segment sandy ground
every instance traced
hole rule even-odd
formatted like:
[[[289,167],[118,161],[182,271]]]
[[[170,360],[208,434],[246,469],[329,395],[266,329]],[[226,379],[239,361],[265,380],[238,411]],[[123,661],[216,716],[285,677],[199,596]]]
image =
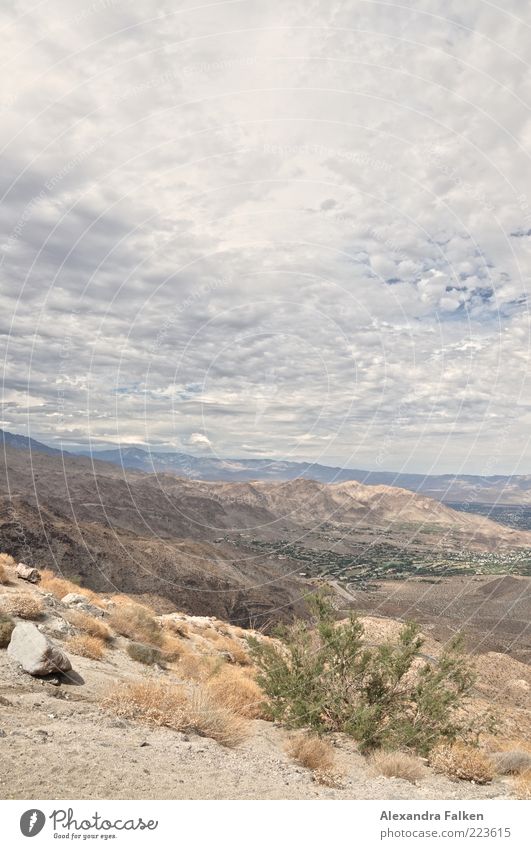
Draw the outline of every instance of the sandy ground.
[[[426,777],[417,784],[373,775],[365,760],[347,739],[338,740],[338,761],[345,772],[344,788],[338,789],[323,787],[314,781],[311,772],[293,763],[284,752],[286,731],[262,720],[253,722],[251,738],[235,749],[227,749],[208,739],[118,719],[103,713],[93,701],[79,692],[98,681],[92,692],[95,697],[113,677],[112,666],[102,677],[103,665],[94,673],[95,662],[79,658],[75,665],[87,683],[78,687],[56,687],[29,679],[13,667],[2,651],[0,665],[0,695],[10,703],[0,705],[0,798],[85,799],[125,798],[132,799],[436,799],[511,798],[512,786],[508,779],[498,779],[488,786],[476,786],[467,782],[453,782],[426,769]]]

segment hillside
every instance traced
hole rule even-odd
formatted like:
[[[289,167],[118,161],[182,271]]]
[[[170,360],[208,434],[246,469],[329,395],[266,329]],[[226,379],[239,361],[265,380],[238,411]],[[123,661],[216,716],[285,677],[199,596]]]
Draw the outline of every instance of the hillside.
[[[38,678],[26,674],[4,648],[0,648],[0,702],[2,706],[0,761],[0,795],[7,799],[48,798],[161,798],[308,799],[327,798],[436,799],[513,798],[520,792],[517,778],[496,774],[484,784],[452,779],[418,759],[399,757],[399,769],[407,771],[408,778],[384,775],[370,757],[362,755],[353,739],[335,733],[326,744],[327,773],[300,764],[291,753],[292,732],[261,718],[260,695],[246,648],[246,637],[253,633],[260,640],[268,639],[255,632],[243,631],[213,617],[192,617],[178,611],[158,617],[146,608],[139,620],[138,609],[122,596],[90,593],[43,572],[41,584],[33,585],[17,577],[13,562],[3,556],[4,583],[0,585],[0,611],[24,611],[24,619],[14,613],[14,623],[34,622],[40,632],[69,657],[73,670]],[[485,736],[481,757],[497,758],[500,751],[517,749],[525,754],[531,747],[524,734],[530,726],[528,696],[531,680],[529,668],[499,654],[483,654],[477,663],[479,678],[469,712],[480,715],[488,706],[500,718],[498,737]],[[190,716],[180,719],[181,731],[156,718],[157,697],[173,689],[188,694]],[[160,658],[147,664],[131,657],[134,629],[150,627]],[[372,617],[363,620],[369,646],[396,637],[398,623]],[[132,703],[121,700],[120,694],[145,685],[142,698],[149,692],[150,719],[131,713]],[[85,638],[90,633],[101,633],[98,659],[83,655],[92,644]],[[442,646],[428,637],[424,650],[436,658]]]

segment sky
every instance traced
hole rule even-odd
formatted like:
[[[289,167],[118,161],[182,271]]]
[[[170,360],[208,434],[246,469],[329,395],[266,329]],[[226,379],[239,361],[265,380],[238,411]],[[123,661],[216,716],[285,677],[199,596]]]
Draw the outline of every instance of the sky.
[[[531,473],[531,428],[529,287],[531,264],[531,74],[531,16],[525,0],[378,2],[371,0],[194,0],[4,2],[0,12],[3,59],[1,86],[0,324],[3,370],[1,428],[71,449],[126,444],[219,457],[273,457],[363,468],[414,472]]]

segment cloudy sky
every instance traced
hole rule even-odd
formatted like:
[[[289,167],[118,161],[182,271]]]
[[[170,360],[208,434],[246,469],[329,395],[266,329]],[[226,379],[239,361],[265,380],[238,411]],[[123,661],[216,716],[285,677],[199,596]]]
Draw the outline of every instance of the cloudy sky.
[[[531,75],[531,16],[525,1],[449,0],[228,0],[170,2],[166,0],[44,0],[30,3],[4,0],[0,16],[4,57],[0,78],[1,146],[0,324],[4,358],[2,428],[66,447],[128,443],[205,455],[302,459],[367,468],[416,471],[531,472],[531,428],[529,287],[531,264]]]

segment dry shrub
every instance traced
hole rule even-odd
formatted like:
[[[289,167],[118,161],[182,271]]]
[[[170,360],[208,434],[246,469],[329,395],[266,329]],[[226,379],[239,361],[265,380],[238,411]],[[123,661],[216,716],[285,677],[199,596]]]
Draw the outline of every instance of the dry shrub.
[[[473,782],[477,784],[485,784],[490,782],[496,773],[491,761],[485,754],[475,747],[459,743],[449,746],[441,746],[433,750],[430,757],[430,764],[436,772],[444,773],[451,778]]]
[[[44,610],[44,606],[40,597],[25,592],[21,592],[7,596],[3,599],[3,608],[8,614],[25,619],[31,620],[38,619],[42,614]]]
[[[214,703],[207,693],[197,687],[193,692],[190,701],[190,730],[215,740],[222,745],[229,747],[234,747],[243,741],[247,736],[247,725],[244,719],[236,715],[226,708]]]
[[[220,664],[219,659],[195,653],[187,649],[183,648],[178,660],[178,664],[176,668],[179,674],[186,679],[199,682],[206,681],[210,676],[216,672]]]
[[[6,568],[15,568],[17,561],[12,556],[6,553],[0,553],[0,564]]]
[[[9,644],[11,639],[12,631],[14,630],[15,624],[13,620],[7,615],[0,612],[0,648],[6,648]]]
[[[332,771],[335,765],[335,753],[333,747],[326,741],[314,735],[306,734],[298,734],[291,737],[286,747],[287,753],[298,763],[302,766],[311,770]]]
[[[9,583],[9,578],[8,574],[4,565],[0,562],[0,584],[4,585],[8,583]]]
[[[112,639],[113,635],[111,630],[107,624],[101,620],[89,614],[79,611],[69,611],[64,615],[68,622],[77,628],[92,636],[108,642]]]
[[[224,666],[218,673],[208,680],[206,688],[213,701],[217,704],[227,708],[237,715],[252,719],[265,718],[264,709],[264,694],[258,684],[244,673],[240,668]]]
[[[92,604],[99,607],[105,606],[98,594],[67,579],[58,576],[49,569],[43,569],[41,573],[40,587],[55,596],[56,598],[61,599],[66,595],[70,593],[75,593],[83,596]]]
[[[217,643],[222,637],[218,632],[218,631],[210,627],[204,627],[206,628],[201,628],[198,632],[200,636],[201,636],[205,639],[210,642]]]
[[[85,657],[95,660],[101,660],[105,654],[105,643],[102,639],[86,634],[80,634],[69,638],[66,642],[66,648],[73,653]]]
[[[144,606],[132,603],[117,605],[110,617],[110,624],[115,631],[133,640],[158,646],[162,643],[163,634],[162,627],[150,610]]]
[[[233,658],[235,663],[243,666],[250,665],[251,661],[248,653],[238,640],[228,637],[222,637],[218,634],[218,638],[215,643],[216,650],[220,652],[228,652]]]
[[[188,624],[184,621],[170,619],[166,619],[162,621],[163,628],[171,633],[176,635],[181,638],[188,639],[190,635],[190,629]]]
[[[388,752],[381,750],[374,753],[370,759],[370,763],[375,772],[389,778],[399,778],[415,783],[422,778],[424,771],[421,761],[418,758],[406,753],[400,752]]]
[[[171,634],[163,633],[160,649],[161,649],[163,659],[170,664],[178,661],[186,650],[181,640]]]
[[[142,643],[134,642],[130,642],[127,646],[127,653],[135,661],[148,665],[152,665],[156,664],[162,667],[164,663],[164,659],[162,653],[157,648]]]
[[[508,751],[504,751],[493,754],[491,758],[498,774],[503,775],[518,775],[531,770],[531,754],[523,750],[512,750]]]
[[[233,715],[227,710],[214,705],[204,692],[197,690],[190,695],[184,686],[149,681],[127,684],[114,688],[102,703],[102,707],[124,717],[174,729],[174,730],[195,732],[216,740],[223,745],[230,746],[236,745],[246,737],[246,726],[242,719]]]
[[[525,800],[531,800],[531,768],[522,773],[515,782],[515,790],[518,799]]]

